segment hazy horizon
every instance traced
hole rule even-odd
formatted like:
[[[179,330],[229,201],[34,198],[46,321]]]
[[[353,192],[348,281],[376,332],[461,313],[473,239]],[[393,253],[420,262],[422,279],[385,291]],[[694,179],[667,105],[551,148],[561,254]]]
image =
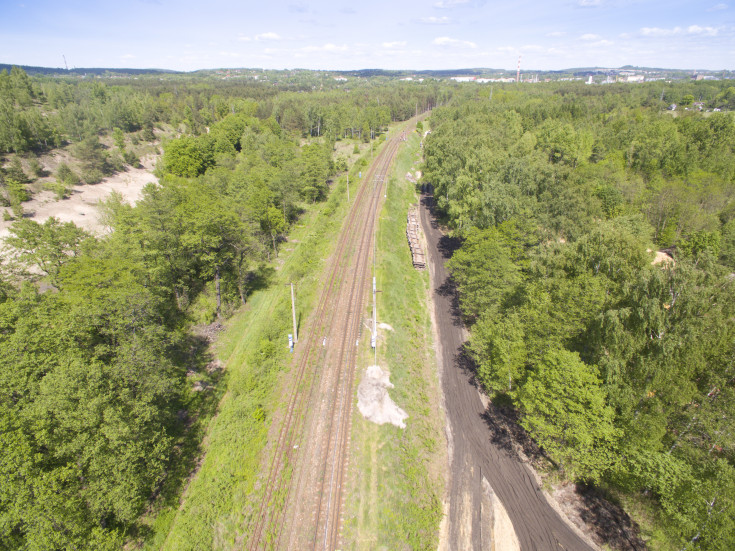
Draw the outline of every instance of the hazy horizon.
[[[687,70],[732,70],[735,57],[735,9],[725,2],[611,0],[521,1],[510,4],[481,0],[447,0],[389,3],[382,0],[363,6],[345,2],[275,2],[258,4],[216,0],[204,4],[190,0],[134,0],[130,3],[98,3],[85,0],[71,0],[63,4],[43,0],[34,4],[17,2],[5,6],[0,26],[0,63],[64,68],[64,55],[69,68],[99,67],[185,71],[236,68],[335,70],[358,70],[368,68],[411,71],[480,68],[514,70],[521,55],[521,71],[545,71],[584,67],[616,68],[626,65]]]

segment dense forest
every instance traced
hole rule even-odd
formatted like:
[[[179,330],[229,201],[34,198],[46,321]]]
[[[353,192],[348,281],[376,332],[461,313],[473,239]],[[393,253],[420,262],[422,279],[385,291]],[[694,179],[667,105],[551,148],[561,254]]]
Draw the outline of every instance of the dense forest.
[[[462,313],[472,332],[466,350],[475,362],[477,379],[497,402],[517,410],[522,424],[565,478],[598,486],[637,511],[651,511],[648,530],[660,548],[691,549],[731,549],[735,547],[735,235],[735,118],[731,112],[714,112],[714,108],[730,102],[735,89],[721,82],[674,84],[587,86],[570,83],[494,89],[474,87],[431,115],[431,134],[426,138],[423,183],[432,189],[437,207],[460,244],[449,265],[458,289]],[[670,103],[690,105],[691,109],[666,110]],[[702,101],[701,111],[692,103]]]
[[[14,222],[5,241],[0,276],[0,549],[114,549],[145,536],[139,519],[191,470],[201,431],[192,420],[213,405],[203,393],[194,392],[189,375],[208,361],[193,327],[222,320],[246,302],[253,289],[267,285],[284,236],[306,211],[330,196],[331,180],[349,167],[336,145],[356,147],[379,137],[388,124],[435,106],[425,144],[424,184],[430,185],[444,220],[462,243],[450,263],[471,337],[467,347],[480,382],[497,402],[510,406],[564,477],[598,487],[625,504],[652,512],[656,544],[665,548],[732,549],[735,545],[735,322],[735,118],[735,88],[716,81],[596,86],[568,83],[489,87],[367,79],[328,84],[307,72],[265,80],[215,78],[211,75],[138,75],[134,78],[31,77],[17,68],[0,72],[0,199]],[[134,207],[113,195],[102,207],[109,233],[99,236],[52,218],[40,224],[22,215],[44,170],[38,159],[60,149],[68,153],[74,164],[60,163],[51,186],[61,200],[75,184],[91,185],[138,162],[144,151],[161,150],[156,183],[148,185]]]
[[[116,81],[31,77],[18,68],[0,72],[0,193],[16,219],[4,244],[0,275],[0,482],[0,549],[116,549],[141,534],[139,519],[166,488],[172,473],[190,472],[201,431],[191,429],[199,410],[213,407],[187,377],[207,359],[191,326],[221,319],[246,302],[253,288],[265,286],[283,237],[305,211],[328,196],[331,176],[348,168],[346,158],[334,154],[336,142],[347,137],[354,146],[375,139],[391,121],[403,119],[450,96],[435,86],[366,84],[351,91],[297,92],[268,83],[221,83],[210,79],[145,77]],[[137,163],[136,149],[143,144],[161,145],[164,151],[157,166],[158,183],[148,185],[134,207],[114,195],[101,206],[109,233],[98,237],[52,217],[41,224],[22,215],[34,179],[43,172],[37,156],[65,147],[79,163],[76,171],[63,163],[55,174],[62,198],[68,186],[95,183],[108,174]]]

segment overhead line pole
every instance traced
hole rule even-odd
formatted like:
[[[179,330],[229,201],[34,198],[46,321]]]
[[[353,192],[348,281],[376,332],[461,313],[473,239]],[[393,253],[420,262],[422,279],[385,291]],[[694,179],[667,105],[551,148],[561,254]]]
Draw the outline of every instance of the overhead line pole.
[[[293,325],[293,329],[294,343],[298,343],[297,326],[296,318],[295,303],[294,286],[293,281],[289,283],[284,285],[290,285],[291,291],[292,313]]]

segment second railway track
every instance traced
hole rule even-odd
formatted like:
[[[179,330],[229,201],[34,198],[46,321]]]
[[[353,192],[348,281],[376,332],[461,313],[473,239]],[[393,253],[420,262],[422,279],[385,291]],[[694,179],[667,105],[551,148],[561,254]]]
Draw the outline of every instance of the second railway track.
[[[302,333],[305,338],[297,349],[295,374],[279,430],[259,507],[247,531],[249,549],[338,549],[341,524],[342,490],[348,452],[357,346],[365,311],[365,291],[370,285],[370,263],[376,219],[383,185],[400,142],[399,135],[394,135],[385,145],[367,171],[342,228],[316,309]]]

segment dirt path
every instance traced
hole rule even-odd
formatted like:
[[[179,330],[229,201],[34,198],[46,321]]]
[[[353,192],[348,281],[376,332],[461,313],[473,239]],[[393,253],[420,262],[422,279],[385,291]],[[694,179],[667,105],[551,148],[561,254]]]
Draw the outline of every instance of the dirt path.
[[[51,217],[55,217],[63,222],[72,222],[92,233],[99,234],[104,232],[97,206],[100,201],[106,199],[113,191],[121,193],[126,202],[133,204],[140,199],[143,188],[148,182],[156,182],[157,178],[151,173],[159,156],[149,155],[142,158],[138,167],[129,167],[126,171],[115,174],[94,185],[76,185],[68,199],[58,200],[52,191],[43,191],[35,195],[32,200],[23,203],[25,217],[41,223]],[[8,229],[13,222],[2,220],[0,214],[0,240],[9,234]],[[0,207],[0,211],[10,209]]]
[[[445,406],[448,416],[451,464],[447,516],[443,540],[448,549],[519,549],[526,551],[590,550],[594,548],[563,520],[547,499],[529,468],[495,429],[492,417],[473,382],[471,373],[463,361],[461,351],[466,337],[457,308],[456,292],[450,283],[444,263],[451,255],[456,244],[441,233],[430,211],[432,196],[422,195],[421,223],[427,239],[435,317],[440,343],[438,353],[442,366],[441,375]]]

